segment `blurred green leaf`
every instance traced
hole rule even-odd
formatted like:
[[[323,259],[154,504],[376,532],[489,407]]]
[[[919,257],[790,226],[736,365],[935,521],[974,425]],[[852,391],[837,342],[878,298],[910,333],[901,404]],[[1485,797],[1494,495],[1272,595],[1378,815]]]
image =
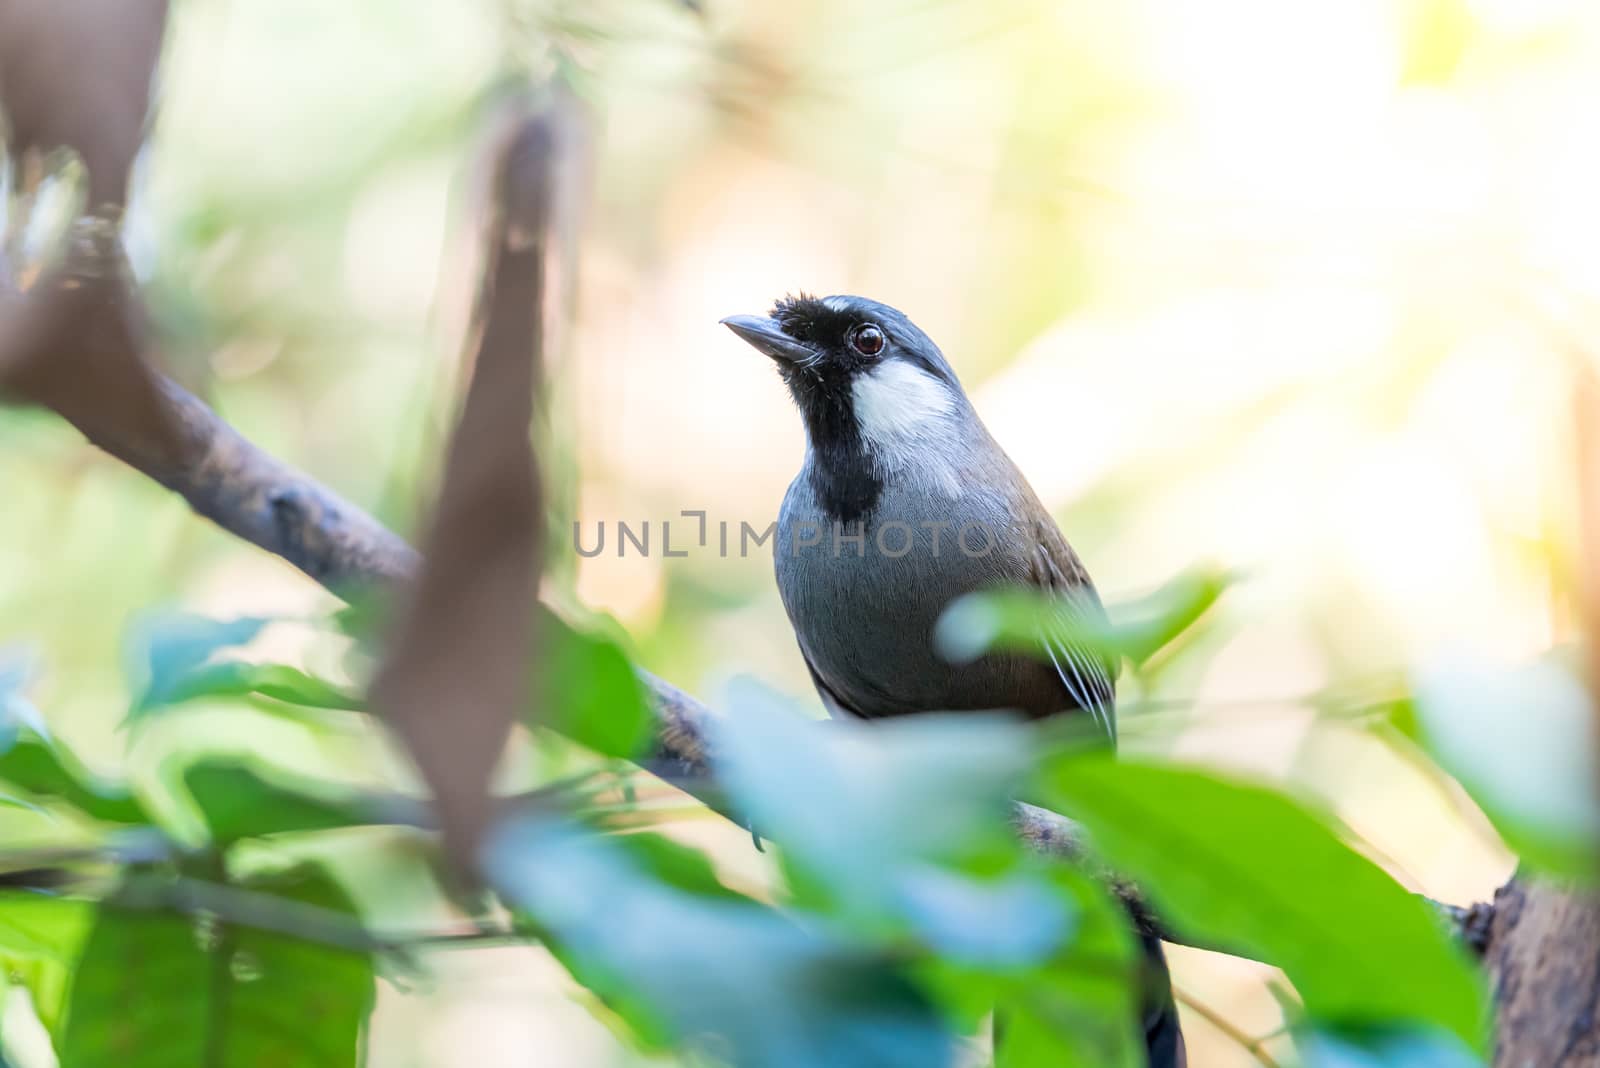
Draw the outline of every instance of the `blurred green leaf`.
[[[245,618],[223,621],[181,612],[151,612],[139,618],[130,630],[127,658],[132,692],[138,695],[133,704],[134,713],[187,700],[206,693],[206,669],[218,653],[250,643],[270,621],[263,618]]]
[[[1157,590],[1141,598],[1111,606],[1109,610],[1115,650],[1137,665],[1144,663],[1196,624],[1236,579],[1234,572],[1208,566],[1180,573]]]
[[[658,834],[639,834],[628,836],[627,851],[633,860],[664,885],[703,897],[722,898],[734,901],[748,901],[743,895],[728,887],[719,879],[709,858],[702,852]]]
[[[1198,568],[1179,575],[1148,596],[1108,608],[1109,623],[1080,613],[1063,614],[1061,597],[1033,588],[1005,587],[967,595],[950,604],[938,622],[934,638],[942,655],[956,663],[965,663],[988,651],[1002,649],[1026,652],[1044,658],[1050,654],[1042,636],[1049,634],[1108,659],[1125,658],[1140,666],[1194,625],[1233,582],[1233,573],[1213,568]]]
[[[201,920],[119,906],[114,898],[100,908],[73,981],[60,1048],[60,1068],[166,1068],[177,1065],[237,1068],[322,1068],[359,1063],[361,1031],[375,998],[372,964],[366,956],[221,920]],[[317,868],[303,867],[244,888],[347,914],[354,911],[342,890]]]
[[[37,893],[13,891],[0,894],[0,953],[13,956],[42,957],[65,961],[75,957],[93,912],[93,906],[85,901]]]
[[[720,780],[737,807],[763,835],[773,836],[802,903],[817,905],[863,930],[911,933],[948,952],[1017,962],[1048,957],[1068,934],[1072,917],[1057,897],[1033,875],[1015,870],[1020,854],[1008,824],[1010,792],[1029,772],[1034,735],[1026,725],[997,716],[921,716],[867,725],[841,721],[821,723],[804,718],[780,698],[755,683],[743,682],[731,688],[714,740]]]
[[[547,942],[580,980],[622,1016],[641,1039],[653,1045],[677,1041],[718,1063],[767,1068],[811,1068],[823,1064],[845,1068],[915,1068],[951,1062],[954,1044],[929,1000],[882,959],[830,936],[822,924],[799,922],[749,899],[730,898],[723,890],[698,893],[658,880],[635,852],[642,836],[603,837],[568,824],[529,818],[502,827],[489,847],[487,868],[494,885],[546,932]],[[674,862],[679,878],[689,870]],[[662,854],[647,846],[656,864]]]
[[[61,748],[30,734],[18,738],[0,756],[0,780],[32,795],[60,800],[93,819],[112,823],[143,824],[152,822],[141,804],[122,786],[96,780]]]
[[[1143,1068],[1146,1048],[1137,1025],[1136,949],[1125,913],[1098,884],[1062,865],[1051,871],[1052,882],[1072,904],[1077,921],[1072,942],[1045,966],[1006,978],[998,996],[996,1068]]]
[[[40,1022],[53,1037],[59,1036],[59,1027],[73,970],[95,914],[96,905],[87,901],[37,893],[10,892],[0,894],[0,965],[10,979],[26,988]]]
[[[0,648],[0,734],[26,728],[44,737],[48,733],[42,716],[25,694],[36,672],[35,658],[26,649],[15,647]]]
[[[257,695],[288,703],[312,708],[347,711],[364,711],[366,706],[364,699],[294,667],[278,664],[260,664],[237,661],[224,661],[203,666],[187,678],[188,691],[166,704],[174,704],[197,697],[243,696]],[[137,712],[153,711],[158,705],[143,704]]]
[[[1304,1068],[1483,1068],[1485,1062],[1453,1036],[1433,1031],[1383,1029],[1362,1031],[1322,1029],[1297,1038],[1297,1045],[1302,1055]]]
[[[1075,872],[1042,862],[1021,849],[1009,824],[1011,794],[1028,775],[1039,739],[1030,727],[998,716],[926,716],[869,724],[809,721],[763,687],[745,682],[733,688],[715,738],[720,780],[741,812],[776,842],[798,900],[832,917],[861,938],[929,946],[935,953],[917,971],[958,1018],[973,1026],[992,1007],[1006,1020],[1001,1064],[1127,1066],[1141,1064],[1144,1047],[1135,1027],[1133,950],[1126,917],[1101,891]]]
[[[1000,969],[1039,963],[1071,937],[1074,918],[1046,881],[1032,873],[1012,873],[999,878],[977,879],[936,867],[912,865],[899,877],[899,906],[913,931],[953,962]]]
[[[218,621],[186,613],[148,615],[135,627],[129,653],[130,671],[136,696],[129,713],[131,721],[200,697],[259,696],[297,706],[346,711],[364,711],[364,699],[296,667],[231,659],[221,655],[250,643],[270,621],[259,618]]]
[[[1421,899],[1403,889],[1378,867],[1342,843],[1326,823],[1276,791],[1177,767],[1078,756],[1057,760],[1048,771],[1046,792],[1056,808],[1083,822],[1106,861],[1141,884],[1164,917],[1181,929],[1280,966],[1299,990],[1313,1019],[1350,1026],[1410,1021],[1436,1024],[1475,1045],[1483,1041],[1486,1005],[1481,977]]]
[[[76,964],[76,960],[65,963],[44,957],[16,958],[6,955],[1,957],[8,976],[27,990],[36,1016],[49,1035],[55,1047],[59,1048],[61,1033]]]
[[[1497,667],[1478,658],[1458,656],[1444,659],[1418,672],[1415,681],[1415,738],[1479,805],[1512,849],[1532,866],[1563,875],[1593,880],[1600,871],[1600,804],[1593,787],[1600,778],[1600,738],[1596,737],[1594,713],[1588,690],[1572,670],[1552,657],[1514,668]]]
[[[542,606],[535,620],[540,652],[533,662],[536,680],[532,720],[604,755],[625,758],[637,755],[650,738],[654,723],[646,697],[629,660],[618,643],[598,633],[579,630]]]
[[[394,798],[396,807],[386,811],[372,800],[325,781],[296,777],[277,768],[270,771],[240,760],[217,757],[199,761],[183,770],[183,783],[201,813],[213,840],[222,844],[265,835],[330,830],[392,821],[396,816],[412,816],[411,807]]]

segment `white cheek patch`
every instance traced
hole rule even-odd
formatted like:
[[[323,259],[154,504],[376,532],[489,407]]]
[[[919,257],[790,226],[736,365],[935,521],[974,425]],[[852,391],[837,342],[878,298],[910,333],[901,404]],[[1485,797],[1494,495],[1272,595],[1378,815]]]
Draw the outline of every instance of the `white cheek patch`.
[[[864,438],[874,445],[891,446],[912,437],[921,437],[936,430],[929,424],[946,421],[955,408],[955,403],[946,385],[922,369],[902,359],[891,359],[856,378],[851,389],[855,416]]]
[[[877,463],[887,469],[927,475],[951,495],[959,495],[959,485],[948,459],[956,401],[947,385],[924,370],[902,359],[890,359],[856,378],[852,386],[853,411],[863,438]]]

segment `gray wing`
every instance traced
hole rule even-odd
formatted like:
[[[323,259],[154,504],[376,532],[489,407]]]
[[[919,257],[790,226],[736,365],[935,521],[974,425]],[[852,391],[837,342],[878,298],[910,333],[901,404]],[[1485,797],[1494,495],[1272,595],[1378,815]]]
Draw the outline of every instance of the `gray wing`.
[[[1061,611],[1042,622],[1039,637],[1067,693],[1078,706],[1088,712],[1115,749],[1117,741],[1114,692],[1115,662],[1087,647],[1081,637],[1087,627],[1103,625],[1106,618],[1101,602],[1083,565],[1051,521],[1038,523],[1033,583],[1054,595]]]

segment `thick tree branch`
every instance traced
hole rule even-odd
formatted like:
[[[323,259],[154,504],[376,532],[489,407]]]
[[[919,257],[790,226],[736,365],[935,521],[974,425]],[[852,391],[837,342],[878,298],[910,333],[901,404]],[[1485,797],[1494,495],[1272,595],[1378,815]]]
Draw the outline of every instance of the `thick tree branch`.
[[[177,456],[156,462],[144,449],[103,432],[90,437],[95,444],[185,498],[195,510],[242,538],[287,560],[335,593],[407,580],[416,573],[420,559],[416,551],[362,510],[274,458],[243,438],[199,399],[159,376],[161,400],[188,444]],[[710,767],[707,723],[713,712],[690,694],[647,672],[640,672],[657,714],[657,747],[645,766],[715,808],[725,807]],[[1058,814],[1019,803],[1015,823],[1019,835],[1035,849],[1095,868],[1082,827]],[[1175,943],[1195,945],[1195,939],[1163,925],[1135,886],[1099,871],[1143,929]],[[1436,906],[1468,943],[1481,951],[1487,927],[1487,905],[1459,906]]]
[[[363,586],[386,585],[414,575],[420,562],[416,552],[365,512],[273,458],[242,437],[204,403],[162,378],[160,394],[190,445],[175,459],[156,465],[139,448],[98,435],[91,441],[184,497],[196,511],[257,546],[282,557],[336,593]],[[647,672],[640,672],[657,714],[657,746],[645,766],[718,810],[725,806],[710,767],[707,723],[714,712],[690,694]],[[1015,823],[1019,835],[1036,849],[1097,869],[1081,826],[1058,814],[1019,803]],[[1098,870],[1143,929],[1175,943],[1194,945],[1196,940],[1163,925],[1135,886]],[[1460,907],[1440,905],[1441,915],[1470,943],[1481,950],[1487,906]]]
[[[26,292],[0,277],[0,387],[11,395],[55,410],[100,448],[182,496],[195,511],[238,536],[287,560],[337,594],[368,586],[411,585],[422,569],[419,554],[365,512],[254,446],[196,398],[155,371],[142,303],[123,261],[114,213],[81,219],[65,251],[65,262]],[[547,160],[528,158],[550,148],[547,131],[508,144],[507,164],[539,179],[503,185],[496,264],[516,269],[508,276],[519,298],[487,322],[524,349],[542,336],[536,274],[549,194]],[[711,710],[671,684],[643,672],[657,715],[657,745],[644,766],[720,811],[727,812],[707,754]],[[1095,870],[1145,930],[1174,942],[1196,944],[1181,932],[1166,929],[1135,887],[1096,866],[1081,827],[1055,813],[1019,804],[1014,822],[1020,837],[1036,848]],[[1460,930],[1469,929],[1464,912],[1445,917]],[[522,391],[526,382],[518,378],[506,390]],[[126,175],[114,165],[109,168],[119,180]]]
[[[1580,880],[1562,880],[1521,872],[1497,893],[1487,966],[1497,1005],[1495,1068],[1576,1068],[1600,1064],[1600,893]],[[1584,624],[1592,714],[1600,704],[1600,592],[1600,384],[1594,353],[1585,345],[1574,346],[1573,436],[1579,528],[1579,605]]]

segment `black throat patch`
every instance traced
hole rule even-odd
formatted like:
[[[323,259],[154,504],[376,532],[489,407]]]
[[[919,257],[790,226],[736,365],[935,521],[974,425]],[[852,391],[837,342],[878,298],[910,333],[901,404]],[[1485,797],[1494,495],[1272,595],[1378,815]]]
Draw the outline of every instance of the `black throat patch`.
[[[784,368],[784,376],[802,416],[812,451],[812,464],[809,473],[810,486],[824,514],[832,521],[847,523],[870,518],[882,494],[885,485],[874,468],[854,415],[850,374],[835,370]]]
[[[782,364],[779,370],[801,414],[812,449],[811,488],[823,512],[832,522],[847,523],[870,518],[885,488],[873,465],[854,414],[852,383],[879,361],[879,357],[855,351],[848,340],[852,329],[867,319],[859,309],[801,294],[778,301],[771,312],[786,334],[813,347],[817,358],[805,364]]]

